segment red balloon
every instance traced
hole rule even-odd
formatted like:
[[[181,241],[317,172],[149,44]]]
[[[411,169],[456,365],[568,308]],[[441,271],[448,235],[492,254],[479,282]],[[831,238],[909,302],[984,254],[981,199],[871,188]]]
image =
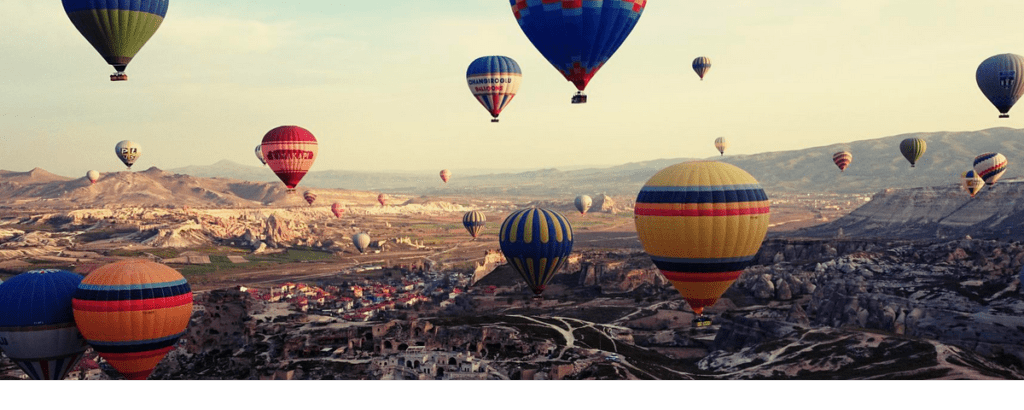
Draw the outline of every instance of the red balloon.
[[[334,203],[331,208],[332,211],[334,215],[339,219],[344,212],[344,210],[340,203]]]
[[[450,177],[451,173],[448,169],[444,169],[440,171],[440,176],[443,182],[447,183]]]
[[[382,194],[379,194],[377,199],[379,203],[383,206],[384,206],[386,202],[386,198],[385,194],[381,193]]]
[[[316,138],[306,129],[296,126],[282,126],[273,129],[264,136],[261,146],[267,164],[290,190],[293,190],[308,171],[314,162],[318,151],[318,144]]]

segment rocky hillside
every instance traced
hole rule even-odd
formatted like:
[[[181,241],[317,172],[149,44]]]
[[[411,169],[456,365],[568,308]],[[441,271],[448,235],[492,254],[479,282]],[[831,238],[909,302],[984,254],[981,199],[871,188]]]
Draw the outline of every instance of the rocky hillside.
[[[188,175],[171,173],[153,167],[144,171],[104,173],[94,185],[84,177],[73,179],[64,178],[39,169],[24,173],[0,173],[0,206],[20,208],[65,209],[115,207],[146,207],[179,208],[184,206],[206,208],[226,208],[249,207],[264,205],[287,206],[307,205],[300,193],[289,193],[280,182],[255,182],[218,178],[201,178]],[[370,205],[376,202],[376,193],[340,190],[317,190],[318,202]]]
[[[830,238],[843,237],[858,238],[873,237],[891,239],[933,239],[970,237],[1012,240],[1024,240],[1024,180],[1003,180],[993,186],[985,187],[973,200],[968,194],[952,184],[934,187],[903,189],[888,189],[875,194],[871,201],[834,222],[784,234],[788,236],[823,237]]]

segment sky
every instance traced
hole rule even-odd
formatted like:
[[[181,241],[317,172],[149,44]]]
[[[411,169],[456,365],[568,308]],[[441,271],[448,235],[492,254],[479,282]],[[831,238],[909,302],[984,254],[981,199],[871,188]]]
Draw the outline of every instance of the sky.
[[[682,157],[717,156],[712,140],[722,135],[730,139],[729,155],[799,149],[915,132],[978,130],[1003,126],[1024,129],[1024,111],[1003,120],[977,88],[974,73],[979,63],[993,54],[1024,52],[1019,16],[1024,14],[1024,2],[1007,0],[866,0],[708,1],[650,0],[633,33],[586,88],[591,101],[581,106],[568,103],[575,90],[536,50],[521,31],[506,0],[288,1],[172,0],[164,23],[128,67],[129,82],[109,82],[112,70],[70,23],[59,1],[2,0],[0,12],[0,170],[25,171],[37,167],[75,178],[92,168],[104,172],[124,170],[112,151],[118,140],[131,139],[144,148],[135,169],[208,165],[224,159],[257,166],[253,150],[268,130],[280,125],[300,125],[318,137],[320,150],[313,170],[409,171],[477,169],[563,169]],[[524,77],[522,87],[497,124],[472,96],[465,82],[465,69],[476,57],[502,54],[519,61]],[[689,67],[696,56],[708,56],[714,63],[704,82]]]

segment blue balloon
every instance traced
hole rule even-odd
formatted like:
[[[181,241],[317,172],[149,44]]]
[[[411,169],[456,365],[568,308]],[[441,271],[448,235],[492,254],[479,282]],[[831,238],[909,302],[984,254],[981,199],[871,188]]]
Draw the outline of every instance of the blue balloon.
[[[523,32],[546,59],[582,92],[589,81],[617,50],[636,25],[648,0],[567,0],[554,2],[545,0],[510,0],[513,12]]]
[[[573,246],[572,226],[565,217],[554,211],[537,208],[530,208],[514,212],[505,219],[499,231],[499,243],[502,251],[509,264],[518,271],[534,293],[540,295],[550,280],[567,262]]]
[[[85,353],[86,343],[76,328],[72,307],[72,298],[83,278],[77,274],[63,270],[48,269],[25,272],[12,278],[0,285],[0,348],[27,374],[34,379],[63,379]]]

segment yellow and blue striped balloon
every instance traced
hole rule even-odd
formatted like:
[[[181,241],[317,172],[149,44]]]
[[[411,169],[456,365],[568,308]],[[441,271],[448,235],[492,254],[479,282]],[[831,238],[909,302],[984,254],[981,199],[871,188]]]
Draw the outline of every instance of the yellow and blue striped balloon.
[[[644,248],[660,271],[674,286],[697,314],[702,314],[704,308],[713,305],[755,257],[767,232],[769,217],[769,200],[758,182],[748,173],[733,165],[717,162],[685,162],[665,168],[650,178],[637,197],[635,208],[635,222],[638,236]]]
[[[536,295],[540,295],[550,280],[565,264],[572,250],[573,237],[571,224],[564,216],[554,211],[538,208],[530,208],[512,213],[504,221],[499,232],[499,244],[504,255],[508,261],[520,274]]]
[[[478,211],[470,211],[465,214],[463,218],[463,225],[471,235],[475,239],[486,224],[486,218],[484,214]]]

